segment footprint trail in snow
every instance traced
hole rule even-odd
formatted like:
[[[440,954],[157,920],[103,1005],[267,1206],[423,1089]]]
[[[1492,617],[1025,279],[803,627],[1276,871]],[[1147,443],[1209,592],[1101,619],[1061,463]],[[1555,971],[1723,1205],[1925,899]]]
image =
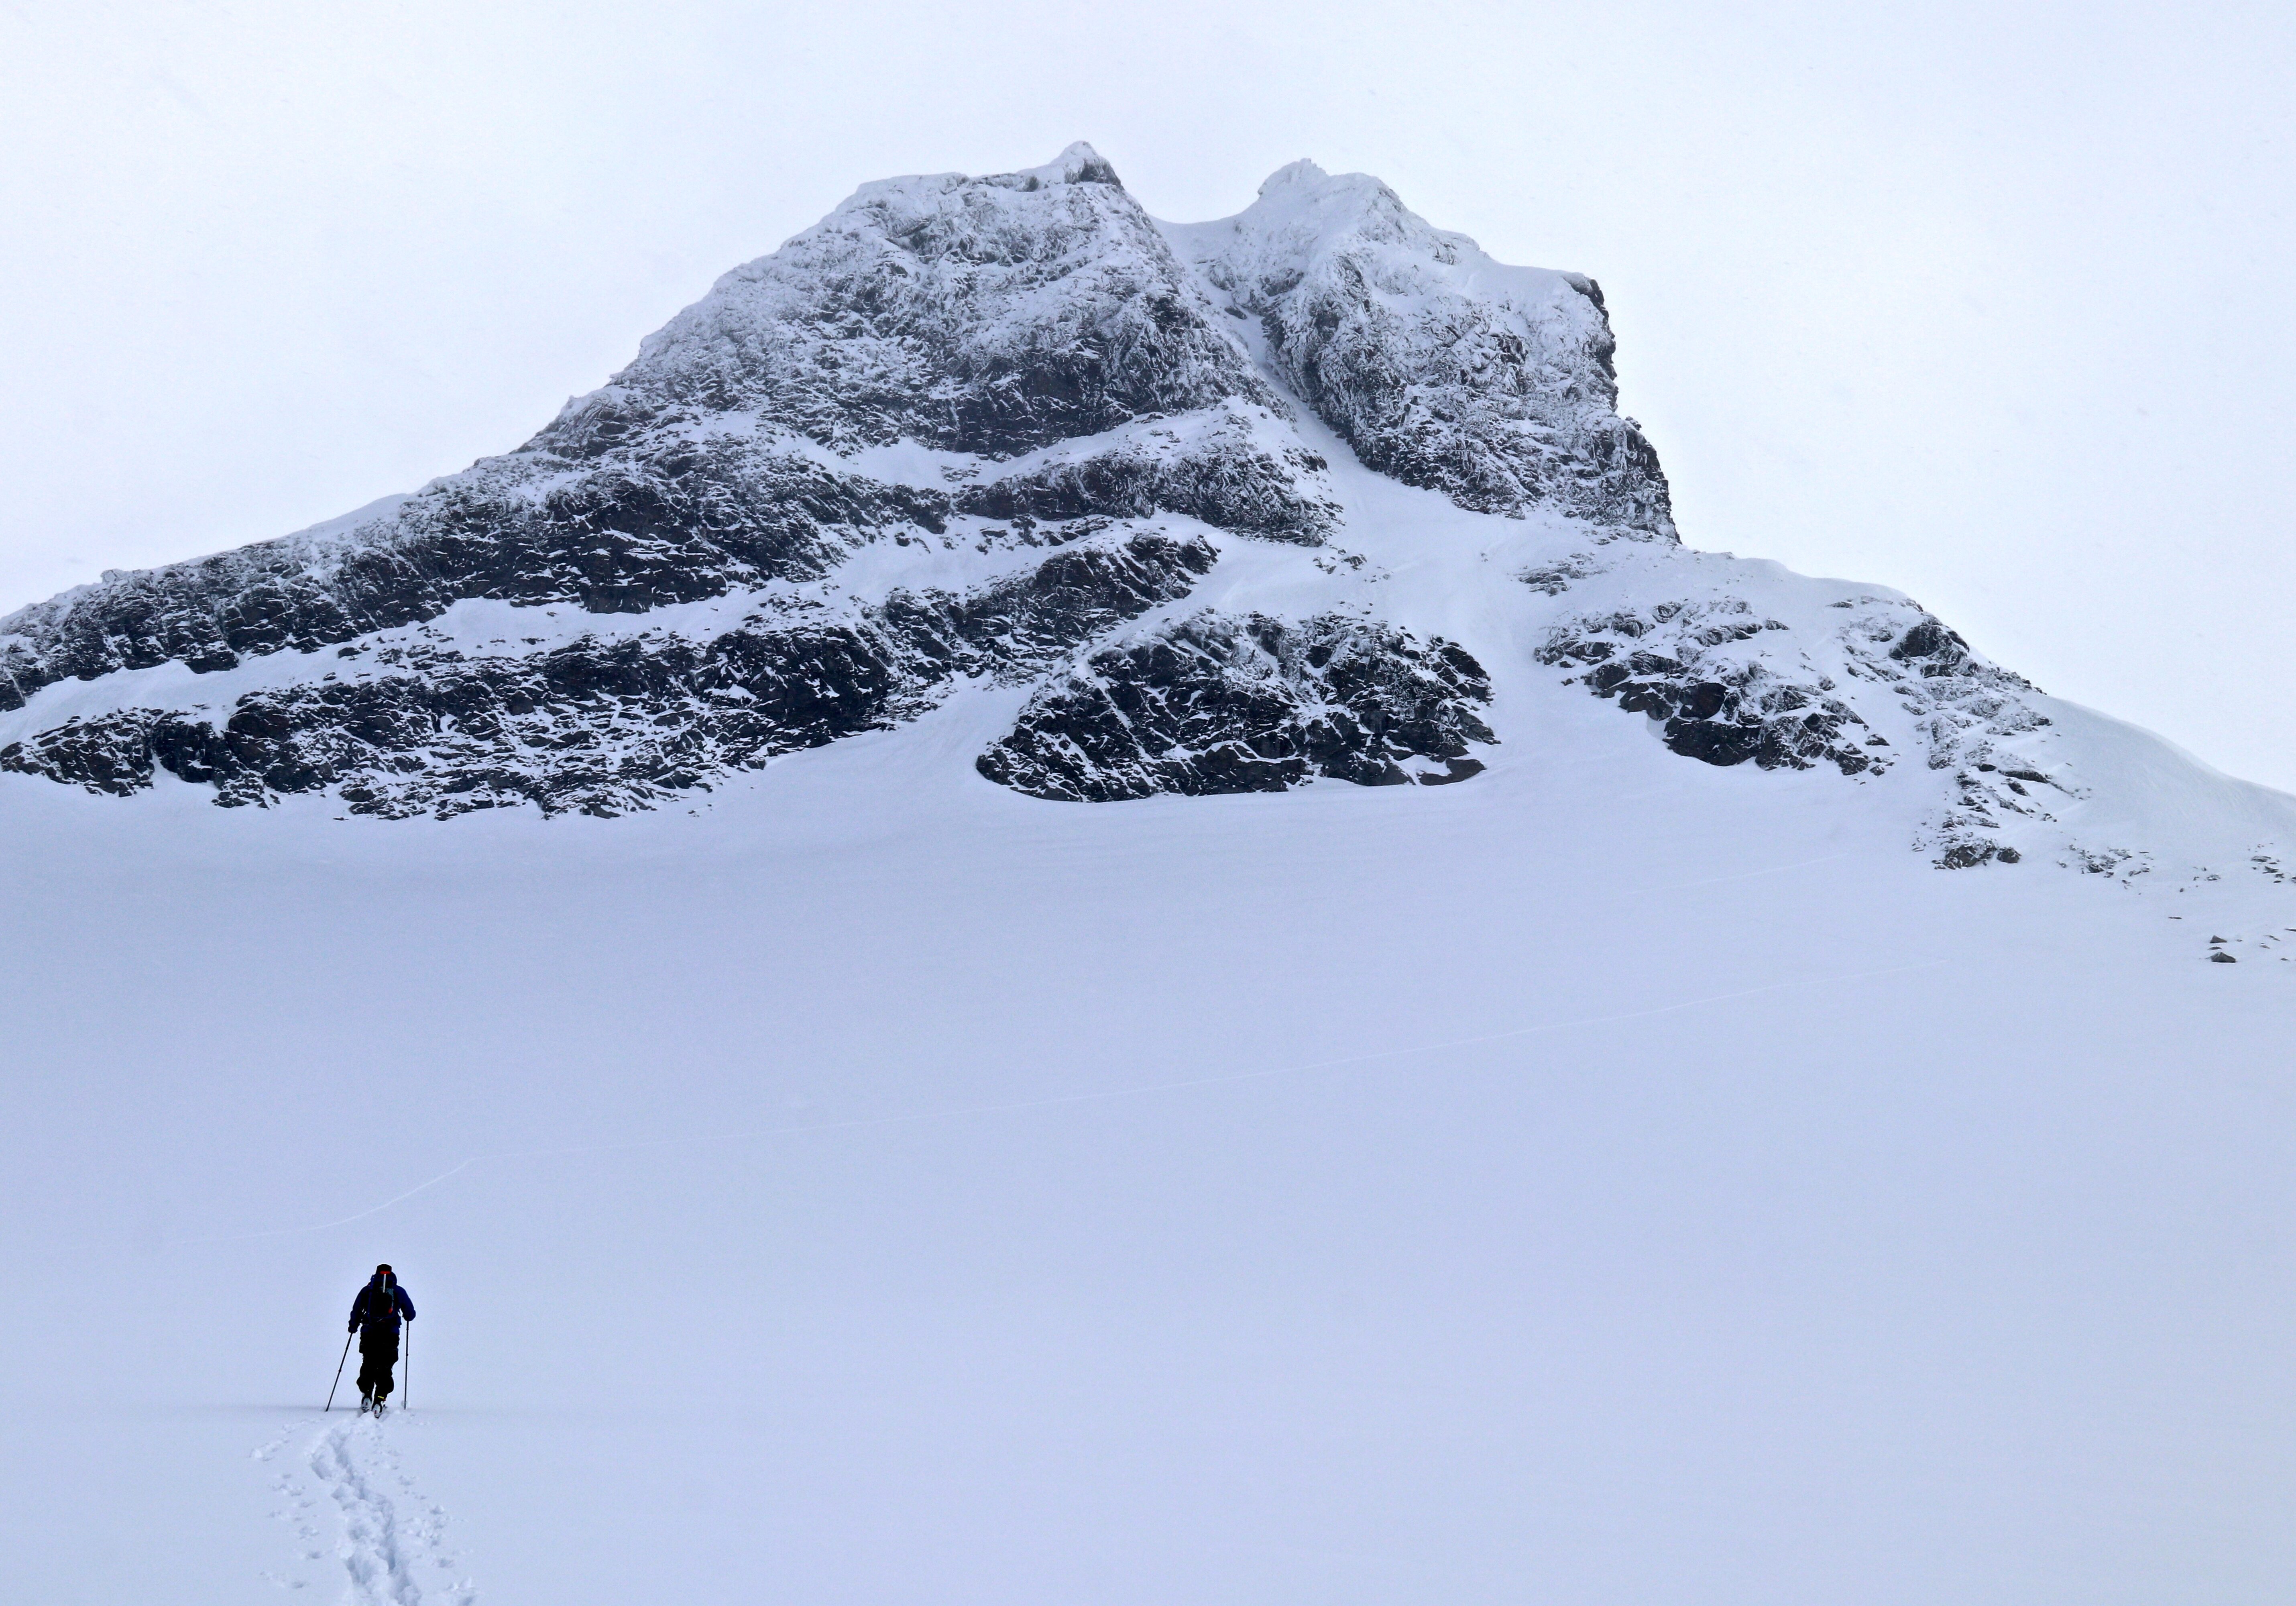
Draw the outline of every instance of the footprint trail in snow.
[[[258,1461],[286,1462],[272,1487],[280,1502],[271,1514],[293,1528],[295,1559],[291,1572],[264,1575],[282,1589],[300,1591],[337,1576],[325,1564],[330,1554],[322,1530],[330,1513],[340,1523],[332,1551],[348,1588],[342,1598],[355,1606],[472,1606],[479,1600],[473,1582],[455,1575],[456,1561],[446,1539],[447,1513],[419,1493],[393,1440],[404,1425],[356,1416],[338,1421],[299,1423],[252,1453]]]

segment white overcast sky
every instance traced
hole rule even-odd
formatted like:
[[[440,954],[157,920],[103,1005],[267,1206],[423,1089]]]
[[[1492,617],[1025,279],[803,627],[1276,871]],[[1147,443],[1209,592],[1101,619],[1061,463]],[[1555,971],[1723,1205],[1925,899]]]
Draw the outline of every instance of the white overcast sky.
[[[257,0],[127,4],[0,2],[0,612],[94,577],[282,534],[517,444],[727,268],[770,250],[869,178],[914,171],[1007,171],[1089,138],[1156,216],[1187,221],[1240,210],[1267,173],[1297,156],[1383,177],[1417,210],[1510,260],[1590,272],[1603,283],[1620,338],[1623,401],[1661,451],[1688,542],[1902,588],[2043,688],[2153,728],[2223,769],[2296,789],[2291,270],[2295,7],[2280,4],[1804,4],[1189,3],[728,4]]]

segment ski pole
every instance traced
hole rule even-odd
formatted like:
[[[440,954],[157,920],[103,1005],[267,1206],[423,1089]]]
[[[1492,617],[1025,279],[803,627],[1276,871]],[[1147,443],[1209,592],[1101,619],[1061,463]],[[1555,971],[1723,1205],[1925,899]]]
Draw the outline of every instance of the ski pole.
[[[348,1352],[353,1334],[347,1337],[342,1357],[339,1361],[338,1371],[335,1375],[334,1382],[331,1387],[326,1406],[323,1410],[331,1412],[332,1396],[339,1386],[340,1374],[347,1361]]]
[[[411,1409],[411,1381],[412,1319],[405,1325],[406,1348],[406,1373],[405,1387],[402,1391],[400,1410]]]

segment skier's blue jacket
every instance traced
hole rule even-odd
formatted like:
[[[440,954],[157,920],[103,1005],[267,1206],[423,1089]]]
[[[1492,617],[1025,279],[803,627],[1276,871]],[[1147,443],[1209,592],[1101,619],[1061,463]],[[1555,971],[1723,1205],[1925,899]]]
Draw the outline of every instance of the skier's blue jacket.
[[[404,1288],[394,1281],[386,1288],[379,1278],[370,1281],[356,1296],[349,1314],[349,1328],[355,1330],[364,1326],[375,1328],[385,1327],[395,1332],[400,1325],[401,1314],[409,1320],[416,1316],[415,1309]]]

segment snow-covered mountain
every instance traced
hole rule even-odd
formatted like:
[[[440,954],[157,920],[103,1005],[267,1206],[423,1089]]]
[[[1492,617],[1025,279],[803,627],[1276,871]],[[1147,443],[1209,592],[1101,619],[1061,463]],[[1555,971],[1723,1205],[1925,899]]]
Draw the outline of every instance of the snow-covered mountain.
[[[783,250],[733,274],[523,448],[311,531],[71,591],[0,626],[0,1600],[209,1604],[298,1595],[375,1606],[701,1602],[1894,1606],[2276,1606],[2296,1591],[2289,986],[2296,980],[2296,801],[2214,773],[2145,733],[2043,695],[1899,594],[1682,546],[1652,448],[1618,409],[1604,309],[1591,280],[1498,265],[1365,178],[1286,168],[1234,219],[1159,225],[1082,146],[1043,169],[873,184]],[[417,1300],[402,1415],[322,1413],[351,1291],[387,1259]]]
[[[1558,696],[1602,697],[1686,760],[1838,772],[1845,807],[1904,810],[1909,843],[1948,868],[2038,858],[2125,872],[2192,855],[2128,814],[2115,769],[2052,703],[1902,596],[1683,548],[1654,451],[1617,406],[1608,318],[1593,280],[1495,263],[1464,236],[1431,228],[1376,180],[1290,166],[1238,217],[1193,226],[1156,223],[1086,145],[1043,168],[980,178],[947,175],[873,183],[781,251],[733,272],[521,449],[298,536],[86,586],[0,622],[0,767],[119,794],[174,775],[234,805],[324,792],[350,812],[397,816],[523,803],[606,814],[660,804],[791,751],[898,724],[984,682],[1026,691],[1010,728],[975,757],[981,775],[1037,797],[1095,800],[1283,788],[1327,776],[1365,784],[1457,781],[1521,752],[1519,711]],[[2278,818],[2226,822],[2234,847],[2276,857]]]

